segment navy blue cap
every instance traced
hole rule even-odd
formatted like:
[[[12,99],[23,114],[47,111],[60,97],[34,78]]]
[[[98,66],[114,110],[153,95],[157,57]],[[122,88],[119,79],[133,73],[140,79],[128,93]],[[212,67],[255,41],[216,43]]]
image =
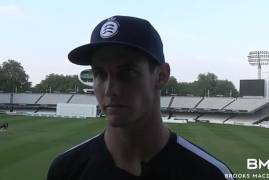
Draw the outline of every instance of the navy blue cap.
[[[109,45],[121,45],[130,47],[136,49],[140,51],[154,60],[159,64],[161,64],[165,62],[163,51],[163,46],[162,41],[158,33],[150,23],[146,20],[134,17],[124,16],[114,16],[104,20],[97,25],[93,31],[91,37],[90,43],[76,48],[68,54],[68,59],[73,63],[80,65],[91,65],[92,56],[97,49]]]

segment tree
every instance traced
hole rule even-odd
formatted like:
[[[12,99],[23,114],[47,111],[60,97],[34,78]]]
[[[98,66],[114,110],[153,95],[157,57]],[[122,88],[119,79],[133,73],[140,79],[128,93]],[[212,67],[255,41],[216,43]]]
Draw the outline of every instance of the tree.
[[[188,95],[199,96],[224,96],[228,97],[231,96],[236,97],[238,96],[238,92],[232,82],[227,80],[218,80],[218,78],[215,74],[211,73],[207,73],[205,74],[199,74],[197,78],[198,80],[193,82],[187,83],[189,82],[178,82],[176,78],[172,76],[170,78],[166,86],[161,90],[162,95],[176,94],[177,95],[184,96]]]
[[[63,76],[65,75],[52,74],[50,74],[46,76],[45,80],[42,80],[41,83],[36,85],[33,89],[34,92],[60,92],[64,93],[77,92],[82,92],[83,89],[87,88],[87,86],[82,84],[78,79],[78,76],[76,75],[69,75]]]
[[[215,88],[213,92],[211,93],[217,96],[221,96],[230,97],[228,96],[236,97],[238,96],[238,92],[232,82],[231,82],[227,80],[218,80]]]
[[[9,60],[2,63],[2,67],[0,67],[0,90],[10,92],[23,92],[29,90],[31,86],[31,82],[29,82],[29,77],[26,73],[24,69],[20,63],[14,60]]]
[[[171,76],[170,78],[169,76],[169,79],[165,87],[162,88],[161,93],[162,95],[175,94],[177,93],[178,89],[178,83],[175,77]]]
[[[194,83],[183,82],[179,82],[178,84],[178,88],[177,95],[182,96],[190,95],[194,95]]]
[[[0,64],[0,90],[3,91],[4,89],[3,88],[6,80],[5,79],[5,74]]]

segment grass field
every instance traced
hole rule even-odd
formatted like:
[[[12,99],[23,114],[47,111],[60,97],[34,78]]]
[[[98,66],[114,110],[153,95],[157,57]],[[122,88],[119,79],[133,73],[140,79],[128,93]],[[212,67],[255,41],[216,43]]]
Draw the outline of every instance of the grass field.
[[[0,115],[0,123],[9,122],[9,127],[7,131],[0,131],[0,180],[45,180],[50,163],[56,156],[65,150],[93,136],[104,129],[106,120],[93,118],[91,119],[76,119],[54,118],[37,117],[15,116]],[[199,145],[218,158],[223,161],[236,173],[264,173],[269,174],[269,170],[265,169],[259,171],[247,170],[246,158],[252,158],[264,160],[269,159],[269,129],[254,127],[248,127],[228,125],[222,125],[202,123],[192,123],[190,124],[169,124],[168,126],[179,135]]]

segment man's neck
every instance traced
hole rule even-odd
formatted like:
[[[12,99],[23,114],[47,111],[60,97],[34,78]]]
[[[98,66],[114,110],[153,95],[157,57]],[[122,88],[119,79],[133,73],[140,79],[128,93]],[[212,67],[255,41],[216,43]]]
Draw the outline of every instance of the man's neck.
[[[128,127],[114,127],[108,126],[105,132],[105,142],[108,149],[111,154],[116,165],[121,168],[133,174],[137,175],[141,174],[141,162],[147,162],[163,148],[166,144],[169,138],[169,132],[166,126],[162,122],[160,115],[159,117],[152,119],[145,119],[143,124],[136,125]]]

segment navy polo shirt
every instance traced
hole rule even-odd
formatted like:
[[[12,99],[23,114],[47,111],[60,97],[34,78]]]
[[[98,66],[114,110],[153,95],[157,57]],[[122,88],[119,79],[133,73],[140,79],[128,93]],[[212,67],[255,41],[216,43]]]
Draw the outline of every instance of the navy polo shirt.
[[[72,148],[56,158],[50,167],[47,180],[124,180],[182,180],[195,180],[199,179],[208,180],[224,180],[226,179],[233,180],[233,178],[228,178],[228,174],[231,174],[230,170],[221,162],[197,146],[171,132],[169,140],[163,149],[148,162],[146,163],[141,163],[142,167],[142,172],[140,176],[136,176],[116,166],[105,144],[104,137],[104,133],[98,135]]]

